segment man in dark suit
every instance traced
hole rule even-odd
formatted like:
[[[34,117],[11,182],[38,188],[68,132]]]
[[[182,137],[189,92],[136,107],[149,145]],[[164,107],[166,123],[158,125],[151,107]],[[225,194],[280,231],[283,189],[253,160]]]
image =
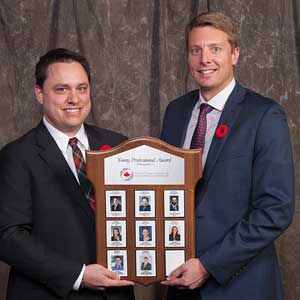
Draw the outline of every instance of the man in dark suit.
[[[113,199],[111,207],[111,211],[121,211],[122,209],[121,205],[118,198],[117,197],[113,197]]]
[[[279,267],[274,244],[275,239],[285,230],[292,220],[294,204],[293,171],[292,154],[288,127],[285,113],[280,105],[275,102],[241,86],[234,78],[234,66],[238,63],[239,51],[236,28],[229,17],[217,12],[210,12],[196,16],[188,26],[187,36],[188,62],[191,74],[200,89],[191,92],[171,102],[168,106],[165,113],[161,137],[165,141],[175,146],[187,148],[203,148],[202,164],[203,170],[202,180],[197,185],[195,204],[196,258],[190,259],[173,271],[164,283],[172,287],[169,291],[169,299],[238,300],[283,300]]]
[[[83,123],[89,113],[91,105],[90,94],[90,73],[88,63],[84,57],[77,53],[66,49],[55,49],[42,56],[36,67],[36,80],[35,93],[38,102],[42,105],[44,116],[40,124],[22,137],[4,147],[0,153],[0,258],[11,266],[7,292],[7,300],[26,299],[30,300],[75,299],[133,299],[132,286],[131,282],[121,280],[117,274],[95,263],[96,257],[95,224],[93,194],[87,194],[86,186],[91,186],[84,175],[84,157],[86,149],[98,149],[105,144],[114,146],[125,140],[125,137],[114,132],[88,125]],[[73,153],[73,145],[68,140],[73,137],[80,152]],[[78,162],[82,167],[79,172]]]
[[[139,207],[139,211],[151,211],[151,205],[149,203],[149,199],[147,197],[143,197],[141,200],[141,205]]]
[[[141,270],[145,270],[150,271],[152,270],[152,266],[150,262],[149,261],[148,257],[145,256],[143,259],[143,262],[141,264]]]
[[[177,211],[179,210],[178,203],[178,196],[171,196],[170,199],[170,211]]]

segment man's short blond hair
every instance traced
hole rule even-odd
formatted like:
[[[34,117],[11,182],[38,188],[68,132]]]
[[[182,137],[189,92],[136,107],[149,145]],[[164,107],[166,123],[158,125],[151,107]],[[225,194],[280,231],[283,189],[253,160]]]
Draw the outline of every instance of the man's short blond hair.
[[[228,37],[228,40],[231,46],[232,50],[240,46],[239,45],[238,28],[232,19],[224,14],[220,12],[205,12],[197,16],[187,25],[186,30],[186,45],[188,50],[189,34],[192,29],[199,27],[211,26],[226,33]]]

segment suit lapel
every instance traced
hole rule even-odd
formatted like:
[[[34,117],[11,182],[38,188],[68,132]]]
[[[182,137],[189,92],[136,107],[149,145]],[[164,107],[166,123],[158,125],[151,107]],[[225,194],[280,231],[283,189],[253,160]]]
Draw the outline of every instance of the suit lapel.
[[[40,155],[43,160],[48,164],[49,168],[53,173],[58,182],[61,186],[61,189],[67,193],[70,199],[82,207],[88,216],[94,218],[94,214],[89,205],[79,185],[55,141],[50,134],[42,122],[37,126],[37,143],[40,148]]]
[[[244,99],[246,92],[244,88],[237,83],[234,89],[228,99],[226,103],[220,119],[218,125],[225,125],[229,128],[226,134],[223,138],[219,138],[214,135],[208,154],[203,174],[203,179],[205,182],[204,186],[206,185],[210,177],[217,160],[227,140],[231,133],[233,125],[235,122],[240,112],[241,108],[241,103]]]
[[[183,104],[181,109],[179,112],[179,116],[176,121],[177,123],[178,121],[178,126],[176,126],[179,130],[180,131],[175,133],[175,137],[178,137],[178,140],[177,140],[175,145],[178,147],[182,147],[184,144],[186,133],[191,116],[193,110],[196,104],[199,99],[199,90],[194,90],[188,95],[188,99],[185,100],[181,103]]]

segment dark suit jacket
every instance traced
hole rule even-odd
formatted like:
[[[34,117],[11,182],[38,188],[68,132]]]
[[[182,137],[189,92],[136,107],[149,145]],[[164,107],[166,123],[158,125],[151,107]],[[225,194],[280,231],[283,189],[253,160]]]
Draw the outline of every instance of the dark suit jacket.
[[[170,205],[169,210],[172,211],[178,211],[179,209],[178,205],[177,204],[175,205]]]
[[[121,211],[121,204],[117,204],[117,206],[113,205],[111,205],[111,211]]]
[[[180,234],[177,233],[174,237],[173,234],[169,234],[169,241],[180,241]]]
[[[22,137],[4,147],[0,153],[0,251],[0,258],[11,266],[7,295],[7,299],[11,300],[28,299],[34,300],[71,299],[102,299],[103,292],[85,290],[78,292],[72,291],[72,287],[82,268],[83,264],[90,264],[96,262],[95,222],[94,213],[89,206],[78,183],[54,140],[42,123]],[[102,145],[107,144],[114,146],[125,140],[125,137],[110,131],[86,125],[85,127],[91,149],[98,150]],[[121,293],[119,288],[116,292],[125,295],[117,299],[128,299],[126,292]]]
[[[214,136],[209,151],[202,179],[197,186],[195,215],[196,237],[196,254],[211,275],[203,287],[190,293],[192,299],[200,299],[200,293],[203,299],[216,300],[223,299],[242,300],[276,300],[283,299],[279,267],[274,245],[274,241],[292,221],[294,204],[293,169],[292,153],[286,116],[281,106],[272,100],[261,96],[237,84],[226,103],[218,125],[226,125],[228,129],[227,133],[222,139]],[[171,102],[166,110],[161,137],[165,141],[179,148],[183,145],[189,120],[194,106],[198,99],[199,91],[195,90]],[[179,291],[173,291],[172,299],[176,299]]]
[[[146,263],[142,262],[141,266],[141,270],[152,270],[152,266],[151,263],[144,264]]]
[[[151,211],[151,207],[148,203],[146,206],[140,205],[139,207],[139,211]]]

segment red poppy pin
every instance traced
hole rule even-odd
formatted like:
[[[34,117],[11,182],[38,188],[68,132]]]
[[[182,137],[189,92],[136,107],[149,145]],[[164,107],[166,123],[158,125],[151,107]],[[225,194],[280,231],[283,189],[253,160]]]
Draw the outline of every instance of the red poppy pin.
[[[216,136],[217,138],[221,138],[225,137],[225,136],[227,133],[228,129],[227,125],[221,125],[217,127],[216,132]]]
[[[107,150],[111,148],[111,146],[107,144],[105,144],[101,146],[100,149],[101,150]]]

